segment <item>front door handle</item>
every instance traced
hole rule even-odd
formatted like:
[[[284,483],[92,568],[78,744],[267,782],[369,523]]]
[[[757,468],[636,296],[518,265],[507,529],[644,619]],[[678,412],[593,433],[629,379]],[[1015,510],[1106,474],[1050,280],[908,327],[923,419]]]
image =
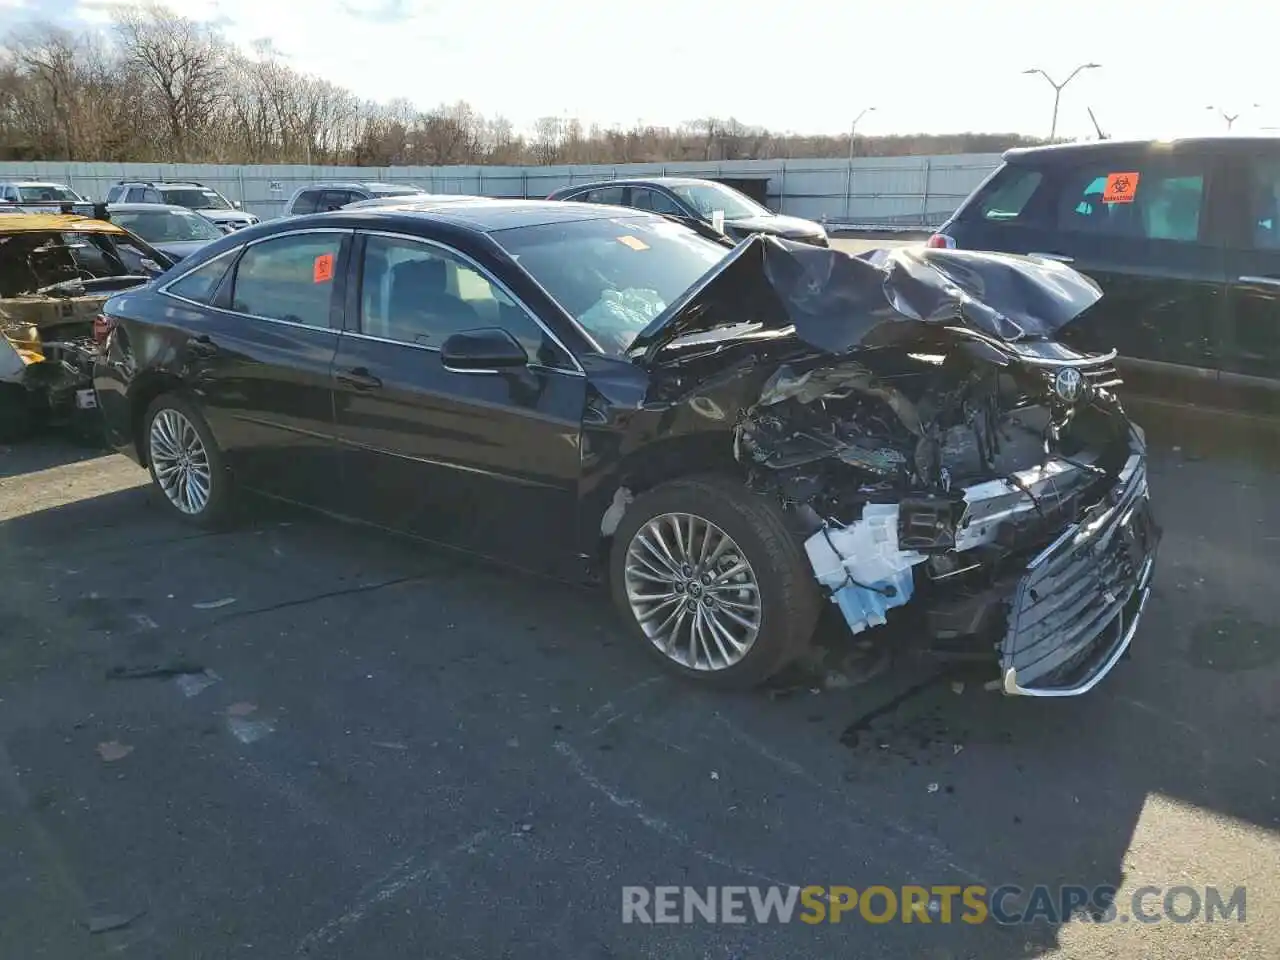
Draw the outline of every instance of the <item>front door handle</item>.
[[[1253,275],[1243,275],[1237,278],[1237,282],[1243,284],[1249,284],[1276,287],[1280,287],[1280,277]]]
[[[381,379],[371,374],[366,367],[360,366],[336,374],[337,381],[356,390],[368,390],[381,388],[382,384]]]
[[[1052,260],[1064,263],[1072,263],[1075,259],[1070,256],[1049,252],[1033,252],[1028,254],[1029,256]]]

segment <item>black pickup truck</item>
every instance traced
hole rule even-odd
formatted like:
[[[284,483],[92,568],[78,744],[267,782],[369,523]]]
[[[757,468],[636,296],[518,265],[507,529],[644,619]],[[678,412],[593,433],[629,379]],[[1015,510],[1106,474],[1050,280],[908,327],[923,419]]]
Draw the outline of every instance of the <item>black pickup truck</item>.
[[[1084,349],[1118,348],[1127,392],[1162,400],[1273,416],[1280,415],[1280,138],[1231,136],[1167,141],[1105,141],[1010,150],[1003,163],[928,241],[930,246],[1036,254],[1071,264],[1101,285],[1105,296],[1073,325],[1072,338]]]

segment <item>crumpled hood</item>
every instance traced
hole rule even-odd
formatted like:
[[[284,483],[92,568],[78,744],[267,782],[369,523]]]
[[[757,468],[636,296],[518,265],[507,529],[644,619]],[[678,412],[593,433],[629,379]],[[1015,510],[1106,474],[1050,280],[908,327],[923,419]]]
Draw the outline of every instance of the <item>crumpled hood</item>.
[[[781,330],[791,326],[799,339],[822,351],[839,355],[862,347],[887,345],[914,337],[916,324],[965,327],[992,339],[1010,343],[1048,340],[1102,296],[1095,282],[1059,262],[1006,254],[926,248],[896,248],[856,257],[835,249],[808,246],[757,234],[741,242],[726,258],[645,327],[631,344],[628,354],[649,363],[663,347],[682,336],[748,324],[752,327]]]

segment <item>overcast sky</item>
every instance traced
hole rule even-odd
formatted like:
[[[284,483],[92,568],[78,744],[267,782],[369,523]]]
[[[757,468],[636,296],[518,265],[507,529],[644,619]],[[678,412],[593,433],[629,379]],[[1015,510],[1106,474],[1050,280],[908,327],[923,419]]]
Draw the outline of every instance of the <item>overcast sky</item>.
[[[1083,72],[1063,91],[1058,135],[1093,135],[1086,107],[1092,107],[1105,131],[1116,136],[1171,136],[1220,131],[1226,126],[1210,105],[1239,116],[1238,133],[1280,126],[1280,95],[1275,80],[1280,4],[1223,0],[1191,6],[1135,0],[1120,2],[1033,0],[787,0],[646,0],[633,6],[581,0],[169,0],[170,9],[214,24],[239,45],[268,37],[294,67],[317,74],[376,101],[404,96],[424,107],[463,98],[485,114],[504,114],[522,127],[543,115],[574,115],[588,124],[672,123],[706,116],[731,117],[779,131],[839,133],[867,106],[858,131],[870,134],[967,131],[1049,133],[1054,91],[1043,77],[1021,74],[1038,66],[1060,81],[1078,64],[1096,60],[1102,67]],[[68,26],[106,27],[115,0],[0,0],[0,28],[44,17]]]

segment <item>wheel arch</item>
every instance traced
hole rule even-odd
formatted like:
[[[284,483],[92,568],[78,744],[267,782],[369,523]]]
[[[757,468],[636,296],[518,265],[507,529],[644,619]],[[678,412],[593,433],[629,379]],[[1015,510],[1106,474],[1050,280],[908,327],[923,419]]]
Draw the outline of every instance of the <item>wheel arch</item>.
[[[145,417],[148,409],[156,398],[171,393],[187,396],[187,392],[182,380],[174,374],[160,371],[150,371],[140,374],[130,386],[129,393],[129,412],[130,432],[139,462],[143,466],[149,465]]]

